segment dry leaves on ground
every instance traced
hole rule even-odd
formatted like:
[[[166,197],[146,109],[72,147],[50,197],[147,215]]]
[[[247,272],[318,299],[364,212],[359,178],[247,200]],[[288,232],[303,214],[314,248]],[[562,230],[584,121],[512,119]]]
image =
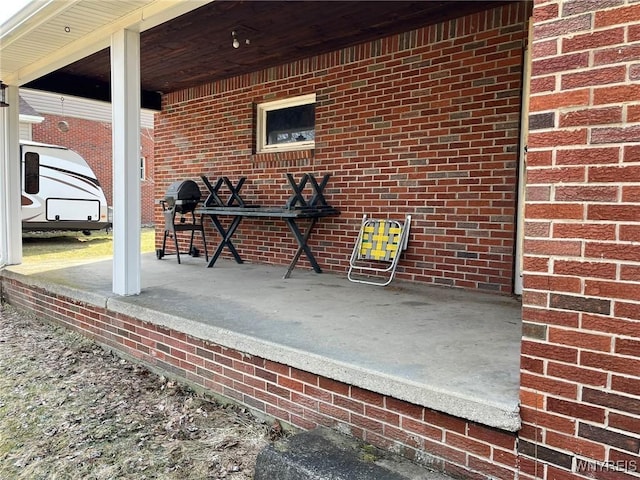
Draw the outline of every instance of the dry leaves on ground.
[[[0,306],[0,478],[25,479],[114,479],[118,478],[145,479],[218,479],[241,480],[253,478],[256,455],[281,433],[278,426],[259,421],[242,408],[230,405],[223,406],[211,398],[195,393],[175,382],[152,373],[142,366],[126,361],[79,335],[19,313],[9,306]]]

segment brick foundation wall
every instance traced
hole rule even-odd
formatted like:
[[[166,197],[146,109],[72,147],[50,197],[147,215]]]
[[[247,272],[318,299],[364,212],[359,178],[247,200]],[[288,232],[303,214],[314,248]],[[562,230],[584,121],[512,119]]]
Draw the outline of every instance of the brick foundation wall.
[[[524,478],[640,478],[640,239],[640,4],[618,0],[597,2],[536,1],[530,105],[530,128],[527,179],[525,258],[521,392],[523,426],[520,445]]]
[[[342,383],[285,365],[206,342],[180,332],[137,320],[102,308],[58,296],[14,280],[1,278],[3,298],[15,307],[76,331],[98,342],[189,383],[203,387],[227,399],[247,406],[256,411],[301,429],[310,429],[322,425],[339,430],[438,470],[467,479],[487,480],[493,478],[509,480],[517,478],[516,435],[485,426]]]
[[[255,73],[165,95],[162,112],[156,118],[156,195],[161,198],[170,182],[187,177],[199,181],[201,173],[214,179],[225,174],[235,181],[241,176],[249,177],[243,191],[246,199],[263,205],[283,206],[289,194],[284,173],[332,174],[325,197],[342,212],[340,217],[320,221],[310,243],[323,269],[345,273],[363,214],[403,219],[406,213],[413,216],[409,247],[399,267],[397,276],[406,280],[507,293],[512,293],[516,189],[523,52],[529,3],[518,2],[473,15]],[[315,149],[277,154],[254,154],[255,103],[317,93]],[[234,241],[244,260],[288,264],[297,247],[283,223],[246,220],[241,224]],[[160,208],[156,210],[156,221],[161,224]],[[305,258],[299,264],[309,267]]]
[[[33,141],[64,146],[77,152],[85,159],[96,175],[104,191],[108,204],[112,207],[112,182],[113,178],[112,167],[112,132],[110,123],[83,119],[72,117],[46,114],[42,123],[33,125]],[[154,136],[153,129],[143,128],[141,134],[142,155],[146,157],[147,169],[146,179],[141,182],[141,224],[153,224],[155,212],[155,186],[153,177],[154,169]],[[69,124],[68,132],[61,132],[58,128],[58,122],[64,120]]]

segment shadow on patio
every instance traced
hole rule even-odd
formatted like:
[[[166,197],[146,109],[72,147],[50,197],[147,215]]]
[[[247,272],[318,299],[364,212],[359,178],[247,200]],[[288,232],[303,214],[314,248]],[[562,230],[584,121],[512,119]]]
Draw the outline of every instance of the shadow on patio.
[[[142,292],[139,296],[121,297],[111,293],[112,271],[111,260],[69,266],[24,264],[7,268],[0,275],[50,292],[179,331],[197,338],[402,400],[508,431],[516,431],[520,425],[518,410],[521,325],[520,303],[513,298],[447,288],[395,282],[386,288],[350,283],[345,277],[296,269],[288,280],[281,279],[286,267],[242,264],[220,259],[214,268],[206,269],[204,258],[185,257],[179,266],[173,257],[159,261],[151,254],[144,254],[142,264]]]

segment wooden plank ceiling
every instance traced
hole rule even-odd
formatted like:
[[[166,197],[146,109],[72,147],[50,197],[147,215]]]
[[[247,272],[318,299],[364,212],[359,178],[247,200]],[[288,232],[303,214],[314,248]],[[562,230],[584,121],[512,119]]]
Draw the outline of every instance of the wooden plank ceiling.
[[[144,107],[159,109],[159,95],[216,80],[254,71],[327,52],[383,36],[406,31],[495,6],[492,1],[233,1],[218,0],[142,33],[141,38],[141,78]],[[103,100],[109,100],[110,66],[109,50],[105,49],[27,84],[26,87]],[[232,48],[232,31],[236,32],[240,47]]]

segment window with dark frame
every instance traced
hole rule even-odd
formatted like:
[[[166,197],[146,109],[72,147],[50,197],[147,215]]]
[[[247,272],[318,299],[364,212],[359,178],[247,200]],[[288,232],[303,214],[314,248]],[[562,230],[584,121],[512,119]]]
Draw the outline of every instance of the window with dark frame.
[[[40,177],[39,172],[39,154],[32,152],[27,152],[25,155],[24,167],[25,183],[24,189],[27,194],[35,194],[39,193],[39,181]]]
[[[303,105],[268,111],[266,125],[266,145],[273,145],[296,142],[311,141],[315,139],[315,104]]]

